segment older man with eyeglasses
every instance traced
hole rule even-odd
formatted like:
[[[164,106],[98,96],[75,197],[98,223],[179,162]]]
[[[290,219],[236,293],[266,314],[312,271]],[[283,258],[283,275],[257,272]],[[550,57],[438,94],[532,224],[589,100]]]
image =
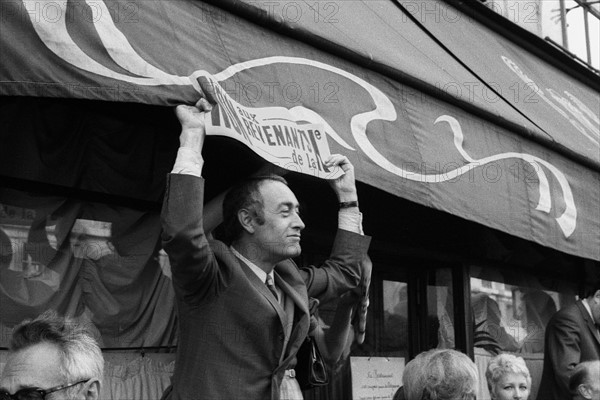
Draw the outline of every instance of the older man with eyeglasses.
[[[97,343],[84,326],[68,319],[60,317],[55,312],[47,312],[33,320],[23,322],[14,329],[10,345],[10,353],[0,379],[0,400],[95,400],[99,398],[104,366],[104,362],[101,351]]]

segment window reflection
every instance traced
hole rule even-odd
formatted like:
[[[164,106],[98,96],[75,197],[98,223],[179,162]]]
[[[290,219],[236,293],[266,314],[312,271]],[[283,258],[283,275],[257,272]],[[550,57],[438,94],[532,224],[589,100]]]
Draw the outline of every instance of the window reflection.
[[[428,318],[427,325],[428,327],[427,348],[455,348],[454,317],[454,310],[452,286],[452,277],[451,270],[447,268],[440,268],[430,275],[427,290]]]
[[[471,267],[471,306],[473,321],[473,337],[475,361],[481,376],[484,376],[487,365],[492,356],[501,352],[516,353],[524,359],[532,377],[532,384],[530,398],[536,398],[543,367],[544,337],[546,325],[554,313],[561,308],[576,300],[576,287],[573,283],[562,280],[554,280],[543,277],[530,275],[522,271],[490,268]],[[481,382],[477,398],[485,400],[490,398],[487,386]]]
[[[568,296],[561,296],[559,292],[555,291],[486,280],[485,279],[471,278],[471,303],[473,314],[475,334],[474,346],[483,348],[495,354],[502,351],[526,353],[543,353],[544,345],[544,334],[547,323],[554,313],[562,306],[561,298],[568,302]],[[572,302],[576,298],[572,293]]]
[[[151,346],[169,346],[175,344],[176,333],[173,292],[167,258],[160,250],[160,225],[158,212],[134,210],[125,207],[31,194],[2,189],[0,193],[0,305],[0,347],[6,347],[12,328],[26,318],[34,318],[46,309],[52,309],[90,324],[96,330],[100,344],[105,347]]]
[[[385,356],[403,357],[407,357],[408,353],[408,307],[407,284],[402,282],[383,280],[383,305],[384,313],[383,320],[382,351]]]
[[[493,354],[497,354],[503,351],[517,351],[519,347],[518,341],[515,335],[519,331],[511,329],[515,324],[507,324],[504,317],[508,314],[502,311],[500,305],[506,310],[508,304],[503,301],[499,302],[496,296],[491,296],[486,293],[479,293],[473,292],[471,299],[473,313],[474,335],[474,343],[475,347],[482,348]]]

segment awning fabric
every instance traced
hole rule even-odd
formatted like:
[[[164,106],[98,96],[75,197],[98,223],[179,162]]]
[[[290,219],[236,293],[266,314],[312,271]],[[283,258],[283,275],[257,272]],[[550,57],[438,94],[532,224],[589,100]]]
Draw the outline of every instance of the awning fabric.
[[[598,153],[599,101],[597,92],[542,61],[455,10],[445,18],[416,20],[405,13],[411,3],[384,1],[319,3],[277,2],[279,8],[265,11],[253,22],[205,3],[188,1],[79,1],[51,2],[26,0],[2,2],[0,95],[75,98],[166,105],[194,102],[199,95],[195,79],[199,71],[209,71],[235,99],[248,107],[285,106],[301,119],[325,124],[333,151],[347,154],[356,166],[358,179],[393,194],[571,254],[600,260],[600,157]],[[297,29],[297,37],[262,27],[263,23]],[[0,174],[19,177],[20,172],[1,163]],[[321,48],[334,45],[344,50],[338,55]],[[534,81],[538,92],[528,96],[527,89]],[[239,5],[253,10],[261,4],[250,2]],[[343,56],[350,52],[357,58]]]
[[[497,92],[497,96],[490,94],[489,100],[495,102],[506,101],[525,116],[540,129],[534,131],[538,135],[542,134],[558,146],[584,158],[595,167],[600,167],[600,95],[598,91],[572,78],[566,73],[546,63],[483,25],[465,17],[444,2],[437,1],[439,9],[448,9],[443,14],[457,15],[456,20],[450,24],[436,24],[434,18],[422,18],[423,25],[478,76]],[[415,8],[414,2],[401,0],[400,3],[412,8],[411,12],[421,14],[423,2]]]

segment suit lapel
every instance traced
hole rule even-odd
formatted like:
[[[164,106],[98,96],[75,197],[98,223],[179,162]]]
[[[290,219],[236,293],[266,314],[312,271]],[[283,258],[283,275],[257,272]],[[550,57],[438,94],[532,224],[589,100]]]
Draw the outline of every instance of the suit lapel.
[[[589,315],[587,315],[586,323],[587,323],[588,328],[598,344],[600,344],[600,337],[598,331],[595,324],[591,321],[591,319]],[[587,309],[586,312],[587,314]]]
[[[287,346],[284,350],[285,357],[278,368],[287,368],[308,333],[309,321],[308,298],[306,286],[297,268],[293,262],[287,260],[275,266],[275,284],[288,298],[292,300],[295,306],[294,317],[294,323]],[[285,328],[287,322],[287,318],[284,309],[267,287],[247,265],[241,260],[236,257],[241,267],[251,284],[272,306],[276,311],[279,317],[282,327]]]
[[[580,300],[582,301],[577,303],[578,307],[586,322],[586,324],[592,335],[595,339],[598,344],[600,344],[600,334],[590,314],[583,304],[582,302],[586,300]]]
[[[285,365],[290,361],[290,354],[294,356],[308,333],[309,319],[308,298],[306,286],[299,273],[295,264],[289,262],[285,262],[277,265],[275,269],[275,281],[277,286],[295,303],[294,322],[287,347],[286,352],[287,356],[282,363]]]
[[[241,260],[236,257],[242,269],[250,282],[255,289],[263,295],[276,311],[280,320],[282,326],[285,326],[286,322],[286,316],[284,311],[282,307],[274,296],[267,287],[265,283],[261,281],[255,273]]]
[[[307,300],[303,298],[307,298],[306,289],[302,290],[302,286],[293,286],[286,282],[281,275],[277,272],[275,272],[275,282],[278,287],[284,292],[286,296],[290,297],[298,308],[300,309],[302,313],[308,313]]]

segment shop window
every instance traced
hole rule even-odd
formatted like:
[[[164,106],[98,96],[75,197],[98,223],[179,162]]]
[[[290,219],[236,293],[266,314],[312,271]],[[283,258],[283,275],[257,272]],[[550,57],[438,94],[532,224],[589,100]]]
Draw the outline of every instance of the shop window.
[[[428,311],[426,327],[426,338],[425,349],[438,348],[455,348],[454,323],[454,305],[452,287],[452,271],[448,268],[440,268],[429,274],[427,289],[427,299]]]
[[[489,360],[492,356],[501,352],[514,353],[524,358],[532,376],[532,386],[531,399],[536,396],[543,365],[544,339],[545,329],[549,320],[556,311],[576,300],[576,285],[562,280],[554,280],[545,276],[537,276],[520,271],[489,268],[471,267],[470,271],[471,301],[473,324],[473,337],[475,360],[482,377]],[[478,398],[490,399],[487,389],[483,383]]]
[[[383,280],[383,294],[383,321],[381,347],[381,356],[401,357],[407,360],[408,354],[408,304],[407,283],[385,280]]]
[[[491,353],[495,354],[501,351],[521,353],[543,353],[545,328],[552,315],[566,304],[575,301],[575,287],[566,293],[529,286],[532,283],[517,285],[496,281],[492,288],[488,280],[476,278],[471,278],[471,303],[475,333],[473,346],[485,349]]]
[[[344,353],[342,359],[334,368],[330,384],[324,387],[305,391],[303,396],[307,400],[325,400],[352,399],[352,378],[351,357],[368,358],[387,358],[395,361],[399,359],[399,364],[404,365],[409,361],[410,348],[409,347],[411,332],[417,330],[416,324],[411,326],[409,322],[409,296],[407,270],[396,266],[382,263],[373,259],[374,269],[371,282],[369,299],[370,303],[367,316],[366,336],[364,342],[359,345],[353,338],[353,331],[349,347]],[[332,324],[337,304],[333,302],[319,305],[319,313],[325,325]],[[326,256],[314,253],[309,246],[304,246],[302,260],[298,260],[299,265],[317,264]],[[396,383],[400,384],[402,376],[395,376]]]

